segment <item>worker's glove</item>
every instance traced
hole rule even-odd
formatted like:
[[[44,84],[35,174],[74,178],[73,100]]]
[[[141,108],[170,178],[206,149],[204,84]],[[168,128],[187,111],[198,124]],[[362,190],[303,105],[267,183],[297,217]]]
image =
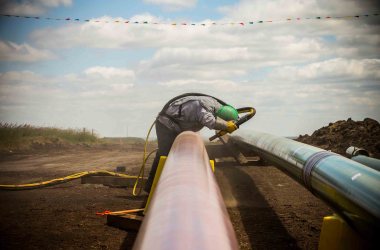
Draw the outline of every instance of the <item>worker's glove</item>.
[[[236,124],[232,121],[227,121],[227,125],[226,123],[227,127],[226,130],[228,133],[232,133],[234,131],[238,128]]]

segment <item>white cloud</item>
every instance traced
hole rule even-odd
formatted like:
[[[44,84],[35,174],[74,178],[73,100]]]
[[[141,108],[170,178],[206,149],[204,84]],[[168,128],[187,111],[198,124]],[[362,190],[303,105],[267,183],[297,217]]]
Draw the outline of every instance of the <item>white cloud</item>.
[[[275,70],[272,74],[273,77],[279,79],[291,79],[299,82],[312,80],[320,83],[331,82],[342,82],[364,80],[374,80],[378,82],[380,81],[380,59],[372,59],[352,60],[341,58],[335,58],[329,60],[313,63],[299,67],[291,66],[281,67]]]
[[[100,76],[101,77],[106,79],[119,78],[123,78],[129,80],[134,80],[135,76],[134,72],[128,69],[115,68],[111,67],[102,67],[98,66],[96,67],[92,67],[85,70],[84,73],[89,76],[96,77]]]
[[[337,0],[333,1],[325,0],[271,0],[273,1],[259,0],[254,1],[248,0],[242,0],[233,5],[223,6],[218,9],[227,16],[226,18],[234,20],[244,20],[248,21],[253,20],[283,20],[289,18],[301,18],[321,16],[331,15],[332,16],[342,16],[362,13],[362,11],[367,11],[377,6],[376,1],[366,0],[362,1],[350,0]]]
[[[151,91],[158,93],[157,88],[146,88],[142,89],[136,88],[134,80],[134,73],[128,69],[123,68],[103,67],[96,66],[84,70],[80,73],[54,76],[49,76],[27,71],[16,71],[0,73],[0,109],[2,121],[64,127],[80,127],[95,128],[101,135],[117,135],[126,131],[124,125],[128,122],[131,130],[145,133],[147,124],[138,116],[149,117],[154,117],[157,106],[152,106],[144,96]]]
[[[247,76],[254,71],[264,67],[282,65],[285,61],[287,64],[302,63],[317,59],[324,54],[326,54],[326,50],[319,40],[314,39],[298,38],[291,36],[284,37],[279,35],[279,37],[267,38],[271,40],[271,48],[268,47],[268,41],[262,41],[258,40],[255,46],[239,47],[222,47],[227,44],[220,43],[221,47],[205,48],[199,46],[179,47],[164,47],[156,51],[151,59],[143,61],[139,66],[139,74],[145,78],[162,81],[166,81],[186,79],[210,80],[219,79],[231,79],[235,77],[240,77]],[[292,40],[292,42],[283,42],[287,39]]]
[[[312,0],[300,1],[295,1],[279,0],[269,1],[261,0],[255,1],[243,0],[234,5],[223,6],[219,8],[220,12],[221,12],[233,20],[248,20],[246,21],[255,20],[263,20],[261,19],[271,20],[277,18],[286,18],[295,16],[299,13],[306,14],[314,11],[316,7],[316,1]]]
[[[245,41],[251,41],[252,45],[259,40],[258,34],[261,34],[260,38],[268,44],[262,48],[269,48],[273,49],[277,48],[286,49],[280,44],[272,44],[276,36],[293,37],[298,41],[302,39],[318,43],[321,49],[328,49],[328,55],[324,52],[320,57],[352,57],[357,58],[370,57],[380,52],[376,49],[380,43],[379,26],[379,22],[377,17],[370,17],[339,19],[324,19],[327,15],[332,17],[362,14],[378,9],[379,5],[377,1],[337,0],[333,1],[323,0],[304,0],[300,1],[286,0],[277,0],[271,1],[259,0],[255,1],[243,0],[235,4],[222,7],[221,10],[225,15],[222,21],[228,22],[231,21],[254,21],[255,23],[248,27],[252,27],[252,32],[246,32],[246,29],[238,34],[241,39]],[[291,46],[295,43],[290,40],[284,40],[283,46]],[[256,23],[261,20],[265,21],[272,20],[272,23]],[[298,53],[302,57],[307,49]],[[322,19],[314,19],[318,16],[322,17]],[[285,21],[290,17],[293,21]],[[266,54],[276,54],[276,50],[272,53]],[[311,18],[309,21],[304,18]],[[299,17],[300,21],[295,20]],[[310,46],[314,46],[310,42]]]
[[[166,10],[170,11],[174,11],[191,8],[195,7],[196,3],[197,5],[197,0],[154,0],[143,0],[145,3],[157,5],[161,6]]]
[[[248,48],[241,48],[237,47],[227,48],[204,48],[194,49],[182,47],[175,48],[163,48],[157,51],[151,60],[151,64],[156,65],[163,65],[180,63],[193,64],[211,64],[215,63],[222,64],[228,62],[243,61],[247,61],[251,60],[250,55]]]
[[[72,0],[35,0],[36,3],[40,3],[42,5],[50,7],[57,7],[61,5],[65,6],[69,6],[72,5]]]
[[[80,84],[82,91],[81,95],[86,97],[119,96],[129,92],[134,85],[135,75],[134,71],[127,69],[121,68],[105,67],[101,67],[97,66],[86,69],[83,74],[79,75],[69,76],[73,80],[71,84]]]
[[[29,96],[35,96],[36,102],[40,96],[50,92],[55,93],[58,91],[61,94],[55,97],[61,99],[85,97],[98,98],[102,98],[106,96],[121,96],[130,91],[134,86],[135,77],[134,72],[128,69],[108,67],[102,67],[96,66],[85,70],[79,74],[69,74],[61,76],[51,77],[42,75],[29,71],[13,71],[2,73],[0,73],[0,95],[9,96],[20,96],[19,91]],[[28,88],[28,92],[24,91]]]
[[[35,48],[26,43],[22,44],[18,44],[11,42],[0,41],[0,60],[5,61],[9,61],[30,62],[34,62],[44,60],[49,60],[54,59],[56,58],[54,54],[48,50]]]
[[[311,25],[310,22],[282,24],[257,24],[245,27],[235,26],[193,26],[189,27],[162,25],[125,24],[126,19],[103,17],[98,20],[110,23],[101,23],[69,24],[57,29],[42,29],[32,33],[32,37],[35,43],[42,47],[54,49],[79,47],[124,49],[143,48],[172,48],[192,50],[190,55],[184,55],[184,51],[178,51],[184,59],[189,58],[195,50],[220,49],[221,53],[216,56],[221,58],[224,54],[222,50],[228,51],[235,48],[247,50],[247,54],[240,61],[249,56],[254,67],[280,65],[284,63],[300,63],[327,57],[349,57],[358,58],[362,56],[377,53],[377,45],[380,40],[380,36],[376,32],[377,26],[368,26],[363,23],[357,27],[350,25],[350,21],[320,21]],[[159,22],[164,20],[148,15],[133,16],[130,21],[136,20],[140,21],[147,20],[151,22]],[[116,19],[120,23],[113,23]],[[369,38],[363,40],[363,36]],[[357,34],[355,39],[353,33]],[[173,53],[178,53],[173,49]]]
[[[249,127],[245,126],[243,130],[248,131],[252,129],[280,135],[294,135],[310,133],[330,122],[351,117],[356,120],[371,117],[379,120],[380,96],[380,88],[378,84],[373,89],[367,90],[373,83],[364,81],[350,82],[341,81],[336,83],[320,82],[311,82],[305,83],[303,78],[296,79],[290,78],[277,79],[267,78],[262,81],[249,81],[235,88],[240,92],[234,99],[238,106],[247,105],[253,105],[257,110],[257,114],[251,122]],[[289,76],[294,72],[289,72]],[[363,86],[358,86],[358,83]]]
[[[195,86],[199,87],[203,85],[208,87],[209,88],[214,89],[218,89],[222,90],[226,88],[228,89],[228,91],[232,88],[239,87],[237,86],[239,85],[232,81],[222,79],[212,80],[201,80],[191,79],[188,79],[184,80],[175,80],[163,82],[159,82],[158,84],[164,86],[172,88],[174,87],[178,87],[182,88],[185,86]]]
[[[0,73],[0,84],[3,85],[8,85],[6,84],[13,85],[19,85],[21,84],[26,85],[45,84],[53,82],[50,78],[50,80],[46,77],[44,77],[31,71],[9,71],[4,73]]]
[[[49,102],[46,100],[62,98],[64,91],[58,87],[57,79],[51,78],[28,71],[8,71],[10,72],[0,73],[0,107],[6,107],[7,112],[2,114],[2,119],[6,119],[6,117],[15,115],[18,113],[30,118],[31,109],[36,106],[49,106]]]
[[[42,47],[55,48],[69,48],[83,46],[94,48],[113,48],[132,49],[138,47],[151,47],[155,48],[163,46],[169,46],[182,43],[187,46],[195,46],[202,44],[224,42],[228,42],[232,39],[238,41],[236,37],[223,33],[217,33],[210,36],[210,27],[200,27],[202,26],[190,27],[174,26],[170,25],[171,21],[158,18],[148,14],[132,16],[131,19],[113,18],[107,16],[94,19],[100,22],[89,22],[82,24],[68,24],[58,28],[49,28],[37,30],[32,33],[31,37],[36,43]],[[149,21],[150,25],[138,24],[134,24],[135,21],[140,22]],[[151,24],[155,22],[167,24]],[[130,23],[126,24],[127,20]]]
[[[138,72],[141,77],[146,79],[157,80],[163,84],[186,85],[191,82],[197,82],[200,84],[207,82],[214,82],[217,78],[219,82],[227,82],[221,79],[228,79],[232,77],[246,75],[251,56],[247,48],[193,48],[193,49],[181,47],[178,48],[163,48],[157,51],[151,59],[141,62]]]
[[[69,6],[72,4],[72,0],[23,0],[19,1],[15,0],[1,0],[0,3],[0,8],[4,13],[14,15],[39,15],[44,13],[50,8],[58,7],[62,5],[65,6]]]

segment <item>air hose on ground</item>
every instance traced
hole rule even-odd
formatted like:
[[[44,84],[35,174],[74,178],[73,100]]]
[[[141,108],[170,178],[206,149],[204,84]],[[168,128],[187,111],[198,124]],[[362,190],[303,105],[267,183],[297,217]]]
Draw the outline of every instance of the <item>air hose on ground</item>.
[[[133,176],[125,174],[112,172],[111,171],[103,170],[86,171],[77,173],[67,176],[46,181],[39,182],[35,183],[23,184],[0,184],[0,190],[12,190],[14,191],[35,189],[44,187],[56,185],[72,181],[85,176],[102,176],[107,175],[120,177],[125,178],[131,178],[136,179],[133,189],[133,195],[136,196],[140,194],[144,184],[144,180],[140,187],[138,193],[136,193],[137,186],[139,182],[139,178],[143,180],[145,165],[147,160],[153,153],[157,151],[157,149],[153,150],[146,156],[147,150],[148,139],[155,122],[153,122],[149,130],[145,141],[143,157],[143,161],[138,176]]]
[[[142,165],[141,165],[139,173],[137,177],[134,185],[132,194],[135,196],[137,196],[141,194],[142,189],[144,185],[144,180],[143,178],[145,169],[145,165],[147,160],[150,156],[150,155],[158,150],[159,149],[156,149],[152,151],[146,156],[148,140],[152,129],[156,122],[156,119],[152,124],[149,129],[145,140],[143,158]],[[142,183],[137,193],[136,192],[136,191],[140,178],[142,179]]]
[[[34,183],[26,184],[18,184],[0,185],[0,189],[3,190],[23,190],[40,188],[59,184],[75,180],[84,176],[91,176],[100,175],[105,176],[103,175],[108,175],[126,178],[137,178],[137,176],[133,176],[125,174],[117,173],[105,170],[96,170],[92,171],[86,171],[77,173],[67,176],[46,181]]]

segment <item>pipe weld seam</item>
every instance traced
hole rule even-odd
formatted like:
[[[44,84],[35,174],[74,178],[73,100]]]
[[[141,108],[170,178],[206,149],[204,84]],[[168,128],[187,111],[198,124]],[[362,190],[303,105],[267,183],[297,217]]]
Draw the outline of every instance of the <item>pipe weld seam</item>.
[[[312,192],[313,192],[311,184],[311,174],[315,166],[322,160],[330,156],[338,155],[334,153],[329,151],[320,151],[311,155],[307,160],[304,165],[303,169],[302,178],[303,176],[303,181],[306,187],[307,188]]]

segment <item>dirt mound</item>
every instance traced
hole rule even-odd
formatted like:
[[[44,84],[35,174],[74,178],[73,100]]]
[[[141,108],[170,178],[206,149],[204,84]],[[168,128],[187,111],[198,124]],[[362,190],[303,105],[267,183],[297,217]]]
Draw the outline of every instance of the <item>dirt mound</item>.
[[[367,150],[373,158],[380,158],[380,125],[378,121],[366,117],[363,121],[353,121],[350,117],[347,121],[343,120],[337,121],[319,129],[313,132],[312,136],[306,135],[301,135],[296,139],[297,141],[312,145],[344,155],[347,148],[351,146],[361,147]]]

